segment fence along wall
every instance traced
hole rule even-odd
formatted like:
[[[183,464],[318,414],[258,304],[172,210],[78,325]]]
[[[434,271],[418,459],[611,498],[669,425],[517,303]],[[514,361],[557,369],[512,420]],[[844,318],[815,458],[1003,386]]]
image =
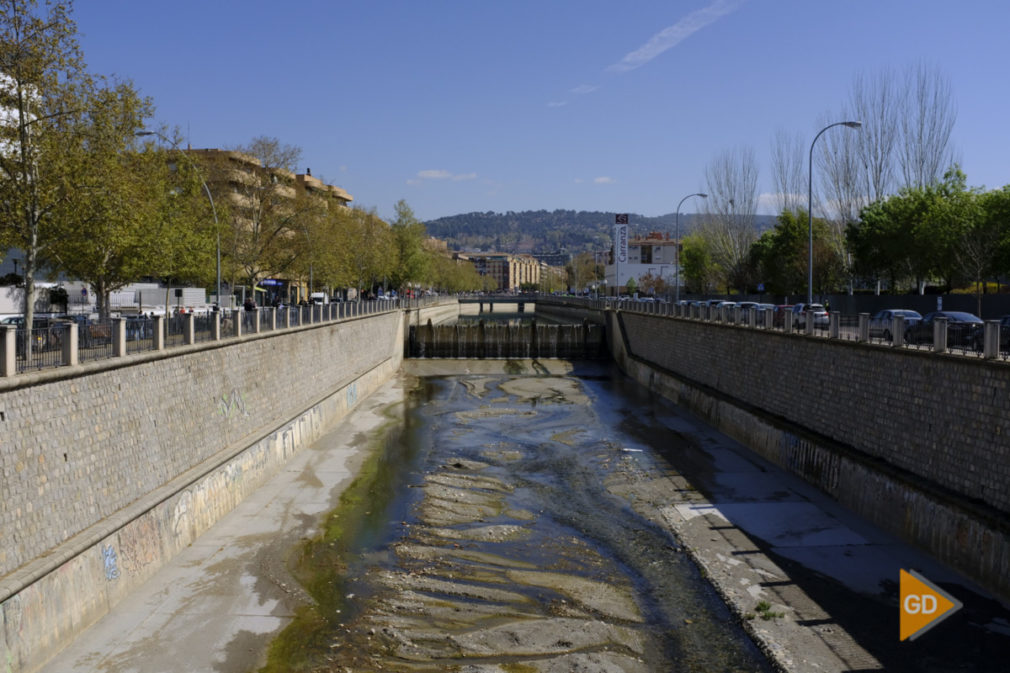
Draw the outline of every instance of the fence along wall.
[[[297,449],[315,439],[328,425],[396,372],[402,360],[404,313],[392,312],[338,323],[108,361],[0,381],[0,460],[3,476],[0,495],[0,658],[9,670],[30,671],[96,618],[231,508]]]
[[[631,375],[679,403],[684,404],[774,462],[805,477],[854,510],[924,548],[1006,598],[1010,596],[1010,524],[1010,365],[978,358],[937,354],[620,311],[611,315],[611,342],[620,365]]]

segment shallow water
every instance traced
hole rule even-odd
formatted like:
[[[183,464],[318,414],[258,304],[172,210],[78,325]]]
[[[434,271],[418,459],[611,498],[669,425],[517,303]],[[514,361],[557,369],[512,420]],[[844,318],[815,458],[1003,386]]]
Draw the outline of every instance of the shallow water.
[[[300,575],[321,606],[282,635],[274,652],[284,651],[285,670],[657,671],[765,671],[768,666],[670,534],[634,511],[627,500],[607,488],[649,467],[655,452],[682,440],[655,433],[664,446],[651,446],[627,431],[653,412],[649,398],[630,396],[608,365],[581,366],[566,375],[553,375],[528,363],[514,362],[503,368],[512,374],[476,373],[460,362],[461,375],[420,377],[402,418],[327,524],[327,535],[305,546]]]

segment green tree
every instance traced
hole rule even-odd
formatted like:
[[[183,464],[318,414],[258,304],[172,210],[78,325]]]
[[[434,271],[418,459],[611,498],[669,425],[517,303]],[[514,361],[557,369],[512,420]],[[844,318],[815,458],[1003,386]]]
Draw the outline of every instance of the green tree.
[[[150,101],[140,97],[130,84],[123,83],[93,91],[81,119],[82,131],[66,147],[64,169],[68,175],[76,175],[76,198],[64,201],[54,212],[55,239],[42,256],[48,267],[89,283],[96,297],[99,314],[106,319],[109,314],[108,294],[141,277],[156,274],[198,281],[209,280],[213,267],[213,219],[194,165],[176,159],[148,143],[138,152],[135,136],[151,113]]]
[[[810,232],[807,213],[803,211],[784,211],[779,215],[777,224],[772,230],[765,232],[752,248],[751,259],[757,274],[769,292],[785,295],[803,295],[809,279]],[[842,282],[844,268],[833,241],[830,225],[820,217],[813,219],[814,291],[819,294],[835,289]]]
[[[903,188],[898,194],[871,204],[862,210],[859,222],[848,226],[847,237],[854,259],[854,269],[863,276],[889,278],[892,289],[896,289],[900,282],[908,279],[920,288],[928,279],[941,279],[949,290],[961,277],[973,277],[983,272],[987,247],[992,252],[994,239],[978,241],[981,232],[965,245],[978,220],[977,191],[967,188],[964,174],[955,166],[946,173],[942,182],[924,186]]]
[[[36,0],[0,0],[0,105],[6,110],[0,129],[0,244],[24,250],[24,315],[27,326],[32,324],[36,294],[34,278],[40,267],[40,256],[54,240],[54,209],[75,196],[75,186],[64,168],[64,149],[78,128],[71,118],[82,106],[81,90],[89,86],[69,2],[50,2],[41,7]],[[31,339],[26,335],[26,354],[30,355]]]
[[[356,208],[352,208],[343,213],[345,227],[343,244],[347,252],[347,265],[352,284],[357,288],[359,298],[362,288],[372,288],[390,276],[391,268],[390,259],[393,248],[393,236],[389,225],[379,218],[373,211]]]
[[[395,264],[391,267],[390,281],[393,286],[400,289],[401,294],[404,294],[408,284],[421,281],[428,277],[432,257],[423,246],[427,235],[424,225],[417,219],[405,200],[401,200],[395,205],[396,217],[391,226],[395,251]]]
[[[682,263],[683,269],[682,273],[683,281],[688,291],[694,293],[709,293],[715,290],[721,276],[721,272],[714,260],[707,239],[701,235],[693,234],[683,238]]]
[[[985,222],[984,226],[1000,232],[998,241],[994,251],[994,275],[1003,276],[1010,274],[1010,184],[999,189],[990,191],[983,194],[980,199],[981,217]]]

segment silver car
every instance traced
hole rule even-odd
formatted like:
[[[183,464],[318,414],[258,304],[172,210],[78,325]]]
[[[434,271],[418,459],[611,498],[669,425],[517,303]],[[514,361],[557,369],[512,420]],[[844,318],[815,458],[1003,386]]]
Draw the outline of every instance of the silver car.
[[[922,320],[922,315],[916,311],[907,309],[886,309],[879,311],[870,318],[869,323],[869,336],[872,338],[881,338],[887,341],[892,340],[892,332],[893,318],[897,316],[902,316],[905,321],[905,330]]]

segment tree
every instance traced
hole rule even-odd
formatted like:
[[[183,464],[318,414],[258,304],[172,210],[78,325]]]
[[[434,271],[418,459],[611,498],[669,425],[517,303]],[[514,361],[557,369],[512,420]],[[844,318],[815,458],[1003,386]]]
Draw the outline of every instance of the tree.
[[[650,272],[648,272],[638,279],[641,291],[650,296],[660,296],[669,293],[671,286],[663,277],[654,275]]]
[[[901,280],[912,279],[921,292],[925,282],[931,278],[942,278],[948,288],[972,266],[977,274],[981,266],[976,262],[966,265],[967,249],[963,248],[963,241],[970,233],[977,219],[975,190],[968,190],[963,172],[955,167],[946,173],[943,182],[921,187],[905,187],[896,195],[869,205],[861,212],[860,223],[849,226],[848,239],[853,252],[857,271],[870,276],[890,278],[892,288],[896,288]]]
[[[372,211],[352,207],[341,214],[346,224],[344,245],[346,250],[349,275],[360,296],[361,288],[373,288],[383,279],[389,277],[391,272],[390,258],[393,247],[393,240],[391,228]]]
[[[586,252],[575,255],[566,266],[567,285],[576,293],[580,293],[591,284],[602,279],[602,268],[596,264],[594,253]]]
[[[683,239],[682,262],[683,269],[682,273],[684,282],[688,290],[693,293],[703,294],[713,292],[723,273],[714,260],[710,250],[708,240],[700,234],[693,234]]]
[[[698,232],[708,241],[708,248],[714,262],[724,274],[723,280],[728,287],[735,287],[744,290],[750,281],[747,264],[750,247],[758,237],[753,220],[757,209],[757,185],[758,171],[753,149],[743,148],[722,153],[705,169],[709,195],[706,201],[706,216]]]
[[[0,130],[0,243],[24,250],[24,314],[26,327],[33,324],[36,293],[34,277],[39,270],[40,255],[53,240],[53,211],[63,201],[72,197],[74,190],[63,170],[63,151],[76,126],[66,118],[79,111],[81,104],[80,90],[88,85],[69,2],[50,2],[41,7],[36,0],[0,0],[0,104],[6,111]],[[26,329],[25,352],[30,359],[31,339]]]
[[[281,144],[276,138],[256,137],[246,146],[235,148],[232,154],[206,161],[205,168],[217,190],[228,189],[235,204],[230,211],[230,227],[223,245],[233,283],[237,279],[251,287],[270,275],[294,270],[300,252],[304,254],[307,250],[297,239],[304,238],[319,215],[320,201],[311,194],[295,189],[294,172],[301,153],[300,148]],[[216,202],[225,202],[224,194],[219,193]],[[237,170],[233,162],[243,163]],[[235,178],[236,173],[243,173],[240,179]]]
[[[417,219],[405,200],[401,200],[395,206],[396,218],[391,225],[394,247],[395,264],[391,266],[390,279],[392,286],[399,288],[402,295],[410,283],[422,281],[429,274],[430,256],[423,247],[427,234],[424,224]]]
[[[121,83],[90,92],[84,114],[78,119],[82,130],[65,147],[66,159],[62,166],[66,176],[74,176],[75,197],[64,200],[54,212],[54,242],[40,255],[48,267],[89,283],[96,297],[98,312],[103,319],[109,318],[109,294],[140,277],[157,273],[199,280],[208,279],[214,251],[212,217],[193,164],[181,161],[149,143],[138,151],[135,137],[151,114],[150,100],[140,97],[129,83]]]
[[[790,211],[795,212],[805,207],[806,201],[805,194],[807,186],[807,177],[805,173],[806,154],[803,139],[797,135],[790,135],[779,129],[772,144],[772,173],[775,184],[779,212]]]
[[[980,200],[980,218],[985,221],[984,227],[1000,230],[1000,236],[994,251],[994,265],[996,274],[1004,276],[1010,273],[1010,184],[1000,189],[990,191],[983,194]]]
[[[949,79],[936,69],[922,64],[905,72],[905,99],[900,113],[901,125],[901,139],[899,161],[905,186],[924,187],[939,181],[948,167],[955,163],[955,158],[949,144],[956,116]]]
[[[902,187],[922,188],[940,182],[942,170],[953,162],[948,140],[955,119],[947,79],[933,69],[920,66],[906,69],[902,77],[887,69],[872,76],[860,74],[855,79],[847,102],[840,112],[825,118],[825,123],[843,120],[859,120],[863,125],[858,133],[829,133],[824,136],[818,159],[820,180],[824,196],[820,210],[824,212],[830,225],[837,253],[844,258],[846,254],[847,228],[866,207],[893,194],[900,177]]]
[[[873,77],[862,73],[856,77],[850,93],[849,104],[843,114],[845,119],[858,120],[863,123],[858,133],[844,134],[854,145],[858,169],[857,183],[860,194],[859,210],[868,203],[883,198],[894,191],[896,168],[896,152],[900,138],[900,126],[899,119],[905,96],[892,71],[885,69]],[[855,217],[843,221],[843,226]]]

